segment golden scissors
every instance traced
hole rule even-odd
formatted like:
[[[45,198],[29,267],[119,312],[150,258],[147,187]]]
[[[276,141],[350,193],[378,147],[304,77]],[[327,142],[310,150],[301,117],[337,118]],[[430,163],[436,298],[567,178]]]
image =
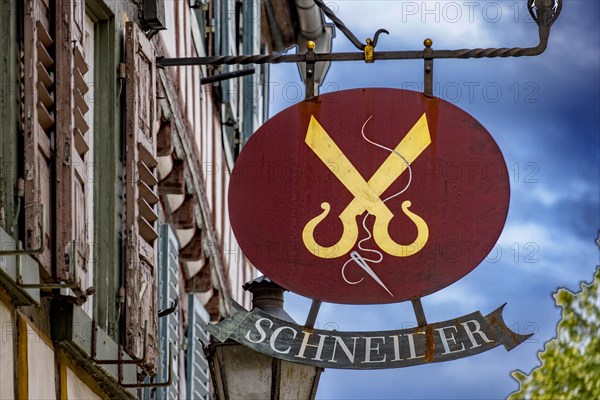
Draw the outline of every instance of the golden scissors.
[[[346,188],[355,196],[338,217],[343,225],[343,234],[337,243],[331,246],[320,246],[314,238],[314,232],[318,224],[327,217],[331,208],[328,202],[321,203],[323,212],[312,219],[305,225],[302,235],[305,246],[314,255],[321,258],[335,258],[347,254],[354,246],[358,238],[359,230],[356,217],[367,211],[375,217],[373,236],[376,243],[385,253],[398,257],[409,257],[423,248],[429,237],[429,229],[426,223],[421,217],[409,210],[411,202],[407,200],[402,203],[402,210],[417,227],[417,237],[412,243],[405,245],[396,243],[389,235],[389,225],[394,215],[379,197],[408,167],[404,160],[391,153],[367,183],[341,150],[312,115],[305,142]],[[425,114],[424,113],[394,150],[398,153],[410,164],[431,144],[431,140]]]

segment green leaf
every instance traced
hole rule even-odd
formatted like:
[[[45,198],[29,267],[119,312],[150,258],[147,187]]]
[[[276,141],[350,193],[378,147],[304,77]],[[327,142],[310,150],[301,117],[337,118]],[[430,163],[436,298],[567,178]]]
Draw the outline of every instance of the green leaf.
[[[580,292],[574,293],[566,289],[559,289],[554,296],[557,305],[562,307],[562,318],[558,325],[556,338],[547,342],[543,351],[538,354],[541,365],[527,374],[521,371],[513,371],[511,375],[518,381],[520,388],[509,396],[509,399],[600,399],[600,267],[598,267],[591,284],[582,284]]]

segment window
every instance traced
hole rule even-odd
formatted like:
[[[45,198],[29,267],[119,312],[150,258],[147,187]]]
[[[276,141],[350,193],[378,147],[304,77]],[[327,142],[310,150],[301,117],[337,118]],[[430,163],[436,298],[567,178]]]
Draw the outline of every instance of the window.
[[[85,176],[83,177],[86,181],[84,199],[86,206],[83,229],[86,231],[81,234],[85,237],[88,247],[88,256],[86,280],[82,282],[85,288],[94,286],[94,262],[93,258],[94,250],[94,193],[95,189],[94,184],[94,165],[95,161],[94,152],[94,106],[95,108],[94,95],[95,59],[95,23],[87,13],[84,18],[83,31],[83,45],[85,57],[85,62],[88,67],[87,73],[83,77],[89,89],[85,97],[86,103],[91,103],[85,115],[85,121],[89,128],[87,134],[87,142],[89,149],[84,155],[84,170]],[[93,296],[82,306],[88,315],[93,316],[93,302],[94,298]]]
[[[239,107],[238,96],[240,96],[240,89],[238,83],[239,79],[236,78],[220,81],[221,105],[221,115],[223,148],[228,165],[232,168],[234,160],[237,156],[238,125],[239,123]],[[238,54],[240,36],[237,32],[242,29],[240,16],[241,10],[241,3],[235,3],[231,0],[215,1],[215,18],[218,22],[219,29],[215,35],[215,48],[218,54],[234,55]],[[230,65],[224,65],[222,70],[215,73],[223,73],[232,72],[238,70],[240,66]]]
[[[122,247],[123,204],[122,191],[115,183],[121,181],[123,173],[121,147],[122,143],[121,114],[122,105],[119,98],[119,92],[122,87],[122,81],[118,81],[117,72],[121,58],[116,45],[118,39],[114,16],[101,0],[86,0],[86,13],[84,25],[84,53],[88,70],[84,77],[90,90],[83,96],[90,108],[84,115],[89,128],[86,136],[89,149],[83,159],[88,186],[84,196],[89,205],[86,212],[86,231],[90,254],[87,266],[89,270],[87,287],[92,286],[91,279],[93,274],[93,285],[97,292],[91,297],[92,303],[84,305],[84,311],[88,312],[93,306],[93,314],[98,326],[114,340],[119,342],[122,302],[116,306],[115,299],[121,285],[123,257]],[[94,84],[101,81],[101,85]]]

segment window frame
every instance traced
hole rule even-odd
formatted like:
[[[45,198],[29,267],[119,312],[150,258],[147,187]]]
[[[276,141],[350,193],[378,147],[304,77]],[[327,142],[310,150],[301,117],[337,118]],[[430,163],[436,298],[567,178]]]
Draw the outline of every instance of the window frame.
[[[121,98],[119,94],[119,88],[122,83],[118,78],[117,73],[121,55],[121,43],[119,39],[119,28],[111,11],[100,0],[86,0],[85,14],[94,22],[94,71],[93,82],[103,82],[94,88],[92,105],[94,118],[90,129],[95,133],[91,149],[94,153],[91,169],[93,176],[93,198],[103,200],[94,205],[92,215],[94,221],[103,221],[93,225],[92,260],[94,264],[94,271],[92,281],[95,289],[92,318],[97,321],[98,327],[120,344],[121,329],[120,322],[122,305],[116,301],[122,283],[123,241],[122,234],[123,216],[123,195],[121,186],[114,183],[123,181],[123,169],[121,165],[123,159],[121,119]]]

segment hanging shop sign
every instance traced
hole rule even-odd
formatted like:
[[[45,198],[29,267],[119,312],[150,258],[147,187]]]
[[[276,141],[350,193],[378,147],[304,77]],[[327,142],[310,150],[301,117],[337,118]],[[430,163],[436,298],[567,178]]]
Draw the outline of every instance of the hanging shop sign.
[[[446,101],[399,89],[355,89],[322,95],[288,108],[265,123],[244,146],[232,173],[229,190],[229,210],[232,227],[243,253],[260,271],[284,288],[311,298],[334,303],[364,304],[400,302],[430,294],[455,282],[474,269],[492,250],[504,226],[509,204],[509,180],[505,161],[496,143],[483,126],[467,113]]]
[[[274,317],[257,309],[249,312],[242,307],[234,303],[229,317],[216,325],[207,324],[206,328],[212,336],[221,342],[231,339],[250,348],[273,357],[312,366],[342,369],[373,369],[396,368],[453,360],[481,353],[501,345],[509,351],[532,335],[521,335],[509,330],[502,318],[503,306],[486,316],[476,312],[451,320],[408,329],[373,332],[341,332],[306,328]]]

